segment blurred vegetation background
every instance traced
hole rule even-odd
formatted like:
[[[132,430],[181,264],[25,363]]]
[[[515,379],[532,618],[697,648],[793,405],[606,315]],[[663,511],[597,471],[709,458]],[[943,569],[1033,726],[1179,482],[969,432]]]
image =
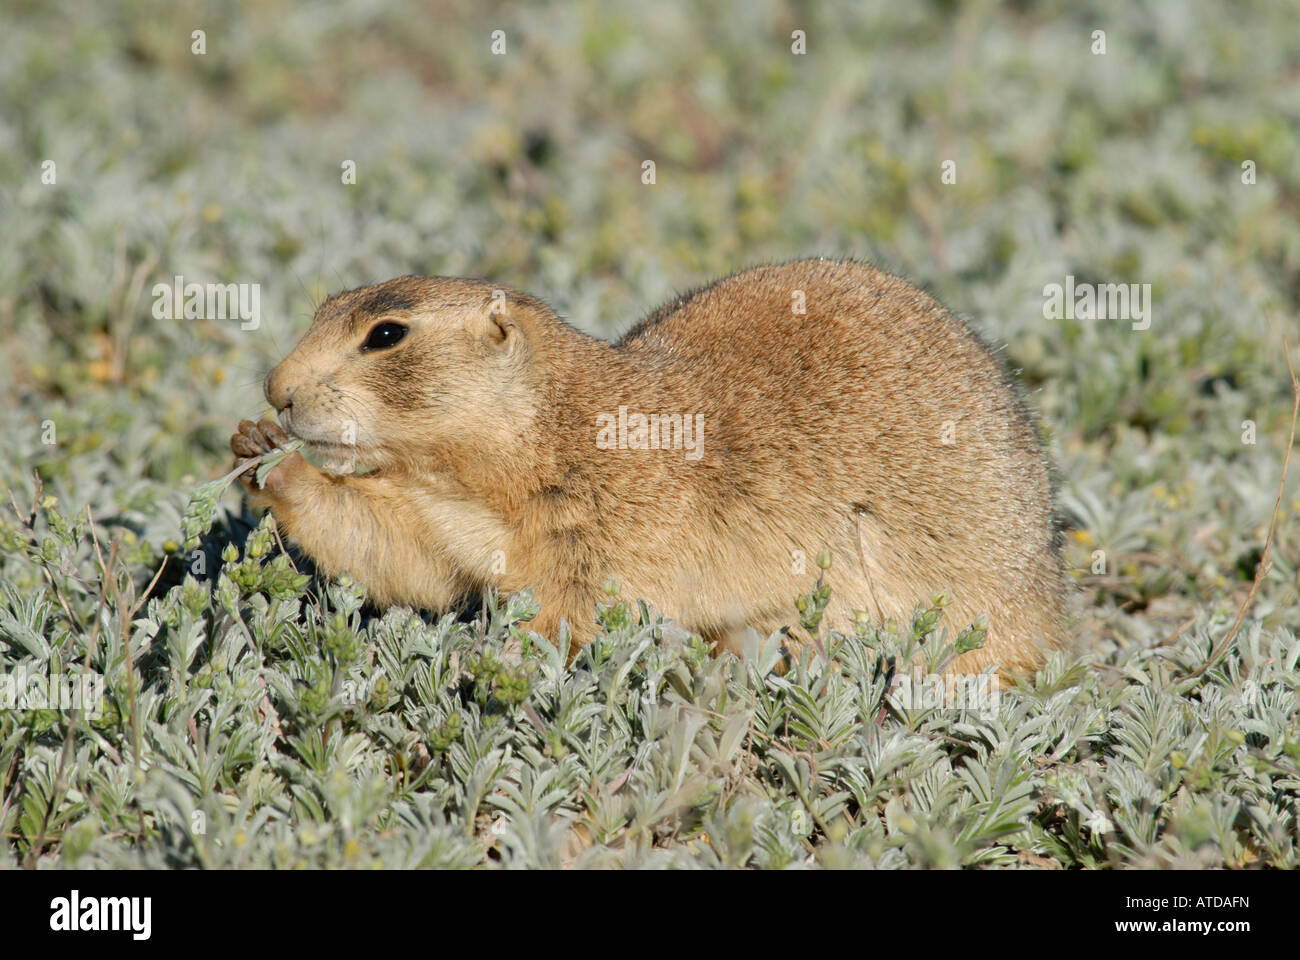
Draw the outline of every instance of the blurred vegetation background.
[[[820,255],[867,258],[925,287],[999,346],[1028,389],[1061,472],[1081,645],[1102,655],[1163,642],[1182,621],[1227,622],[1255,574],[1277,488],[1291,405],[1282,337],[1296,354],[1300,285],[1300,40],[1294,2],[960,2],[472,3],[338,3],[8,0],[0,19],[0,481],[25,512],[35,490],[34,472],[70,514],[89,503],[143,583],[175,536],[189,490],[226,470],[234,422],[263,411],[260,378],[307,327],[315,303],[330,292],[406,273],[486,276],[542,297],[584,331],[611,337],[680,291],[756,262]],[[248,332],[235,320],[156,321],[149,290],[178,274],[190,281],[260,284],[262,326]],[[1151,329],[1134,332],[1126,320],[1045,320],[1043,288],[1072,275],[1081,282],[1152,284]],[[1293,482],[1283,499],[1271,570],[1252,611],[1269,628],[1297,628],[1300,490]],[[36,590],[42,576],[10,535],[4,577],[20,591]],[[491,54],[492,31],[505,31],[506,54]],[[941,182],[941,163],[956,161],[956,184]],[[791,53],[795,30],[806,31],[806,55]],[[656,183],[642,184],[642,161],[656,162]],[[55,162],[57,183],[42,183],[43,162]],[[193,30],[205,31],[206,53],[193,53]],[[341,182],[344,162],[355,162],[356,185]],[[1097,549],[1107,552],[1106,572],[1092,572]]]
[[[1171,594],[1211,602],[1252,572],[1275,491],[1290,399],[1280,345],[1300,300],[1300,40],[1293,3],[942,3],[479,4],[68,2],[6,3],[0,76],[0,314],[5,482],[23,492],[35,467],[60,496],[148,524],[147,511],[225,466],[232,423],[261,411],[260,378],[306,328],[315,303],[332,291],[407,273],[486,276],[539,295],[586,331],[613,336],[675,293],[755,262],[818,255],[866,257],[919,283],[1001,345],[1031,391],[1060,462],[1081,566],[1099,545],[1115,561],[1096,598],[1101,622]],[[1120,321],[1045,321],[1042,288],[1070,274],[1082,281],[1152,283],[1153,324],[1143,333]],[[232,321],[155,321],[150,288],[179,274],[192,281],[260,283],[263,324],[253,332]],[[1264,599],[1295,608],[1296,501],[1287,498],[1276,582],[1291,587]],[[44,420],[56,422],[58,447],[41,443]],[[490,53],[492,30],[505,31],[506,54]],[[792,54],[792,31],[806,31],[807,54]],[[943,161],[956,161],[957,183],[941,183]],[[42,184],[43,161],[56,162],[57,184]],[[657,164],[655,185],[640,182],[645,159]],[[1256,422],[1257,444],[1242,444],[1245,419]],[[342,184],[341,164],[356,163],[356,185]],[[205,31],[206,54],[193,54],[192,31]],[[1106,54],[1092,53],[1096,29],[1106,30]],[[1241,183],[1245,160],[1256,164],[1257,183]]]

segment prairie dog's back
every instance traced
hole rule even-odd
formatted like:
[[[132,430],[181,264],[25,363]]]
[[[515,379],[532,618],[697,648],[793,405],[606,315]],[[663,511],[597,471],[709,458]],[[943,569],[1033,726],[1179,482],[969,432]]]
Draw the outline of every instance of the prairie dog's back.
[[[1064,644],[1063,584],[1047,468],[1032,421],[997,359],[966,326],[932,298],[906,282],[864,264],[820,260],[757,268],[739,273],[670,305],[629,331],[618,346],[700,410],[708,427],[706,452],[694,475],[707,486],[716,538],[748,547],[752,563],[791,566],[793,553],[831,546],[834,562],[829,578],[844,616],[850,606],[904,619],[935,590],[948,590],[954,600],[946,621],[956,630],[988,611],[992,634],[1014,641],[1002,664],[1027,667],[1039,662],[1041,650]],[[964,670],[987,658],[987,651],[974,651],[962,663]],[[790,597],[773,592],[771,615]],[[708,559],[701,559],[698,576],[709,581]],[[777,514],[789,517],[789,525],[773,526]]]

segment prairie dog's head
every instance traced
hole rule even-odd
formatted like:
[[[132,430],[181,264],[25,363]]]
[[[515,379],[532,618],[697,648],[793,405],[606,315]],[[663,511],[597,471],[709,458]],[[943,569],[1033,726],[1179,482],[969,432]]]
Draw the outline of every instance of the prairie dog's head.
[[[286,431],[302,440],[333,472],[348,473],[359,463],[380,468],[473,445],[505,443],[527,426],[533,411],[532,361],[537,353],[536,334],[555,317],[539,300],[482,281],[447,278],[404,277],[329,297],[318,309],[312,326],[289,355],[265,378],[264,391]]]

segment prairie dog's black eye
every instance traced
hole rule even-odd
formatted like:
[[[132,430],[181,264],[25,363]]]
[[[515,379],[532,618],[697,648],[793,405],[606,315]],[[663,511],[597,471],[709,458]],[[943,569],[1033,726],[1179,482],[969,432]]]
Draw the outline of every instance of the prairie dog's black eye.
[[[402,324],[391,322],[383,322],[372,328],[361,348],[362,352],[388,348],[393,346],[403,339],[409,328]]]

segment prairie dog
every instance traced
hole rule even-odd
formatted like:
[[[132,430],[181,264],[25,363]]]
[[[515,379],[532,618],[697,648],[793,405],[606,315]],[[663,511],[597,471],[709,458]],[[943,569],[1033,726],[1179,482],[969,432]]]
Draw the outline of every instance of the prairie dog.
[[[542,611],[530,627],[553,640],[563,617],[579,642],[590,640],[602,585],[609,577],[722,649],[735,649],[746,625],[762,635],[797,622],[792,598],[807,592],[818,574],[812,559],[829,548],[831,597],[824,623],[847,631],[858,611],[904,622],[939,589],[950,595],[943,623],[953,632],[988,614],[986,645],[959,658],[954,670],[1032,671],[1066,641],[1063,574],[1047,467],[1033,423],[998,361],[973,333],[934,299],[898,278],[856,261],[808,260],[745,270],[673,301],[636,324],[614,345],[577,332],[534,297],[470,279],[406,277],[335,295],[322,304],[308,333],[264,381],[280,424],[242,422],[231,443],[237,457],[253,456],[294,434],[327,463],[327,472],[293,453],[251,495],[328,576],[347,573],[366,584],[373,603],[441,610],[491,586],[507,592],[533,586]],[[375,469],[361,476],[348,472],[357,462]]]

